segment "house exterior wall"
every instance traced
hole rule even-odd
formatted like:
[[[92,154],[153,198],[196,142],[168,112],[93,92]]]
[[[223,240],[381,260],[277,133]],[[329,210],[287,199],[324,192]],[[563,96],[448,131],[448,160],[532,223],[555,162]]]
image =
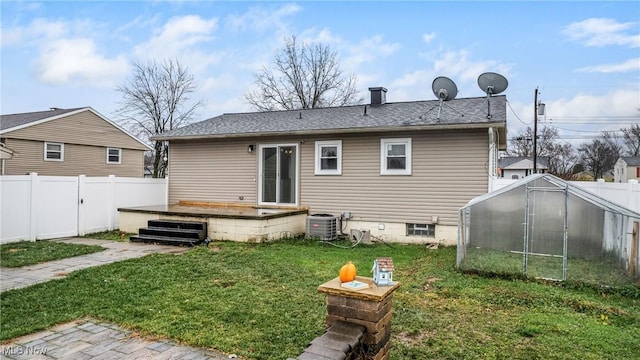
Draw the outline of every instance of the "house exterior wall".
[[[2,134],[6,146],[16,152],[11,160],[5,161],[5,175],[21,175],[32,172],[36,172],[42,175],[75,176],[82,174],[89,176],[102,176],[113,175],[125,177],[143,177],[143,171],[144,151],[148,149],[135,139],[95,114],[89,110]],[[64,143],[64,161],[44,161],[44,142]],[[106,155],[107,147],[121,148],[121,164],[107,164]]]
[[[20,129],[3,134],[3,137],[17,139],[67,143],[96,146],[123,148],[142,150],[147,150],[147,148],[135,139],[93,113],[87,110],[82,112]]]
[[[329,213],[337,216],[346,211],[351,213],[353,223],[395,223],[397,227],[396,235],[406,237],[404,223],[432,223],[433,217],[437,217],[437,226],[455,227],[457,223],[457,210],[471,199],[486,192],[488,187],[487,163],[489,147],[487,129],[472,130],[409,132],[384,135],[377,133],[339,135],[241,139],[236,138],[194,141],[172,141],[170,146],[169,189],[169,203],[175,203],[181,200],[239,203],[257,206],[258,168],[258,144],[298,143],[300,155],[300,206],[308,207],[310,213]],[[412,138],[412,175],[380,175],[380,138]],[[315,141],[342,140],[342,175],[314,175]],[[252,143],[256,150],[249,154],[247,148]],[[442,233],[451,235],[452,231],[443,229]]]
[[[64,161],[44,161],[44,141],[11,139],[7,137],[6,145],[15,151],[13,158],[5,162],[5,175],[23,175],[34,172],[40,175],[63,176],[76,176],[80,175],[95,176],[103,176],[114,175],[122,177],[143,177],[144,150],[121,149],[121,164],[107,164],[106,159],[107,147],[80,145],[68,143],[64,143]]]
[[[618,159],[614,166],[614,182],[620,182],[625,183],[629,180],[636,179],[640,179],[640,166],[628,166],[627,162],[622,159]]]
[[[501,176],[502,177],[506,179],[521,179],[527,176],[527,171],[523,169],[502,169]]]

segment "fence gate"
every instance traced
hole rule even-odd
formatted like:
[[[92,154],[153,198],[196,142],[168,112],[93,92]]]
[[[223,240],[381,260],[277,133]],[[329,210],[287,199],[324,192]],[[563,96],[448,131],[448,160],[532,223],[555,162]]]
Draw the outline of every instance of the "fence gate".
[[[78,177],[39,176],[37,184],[37,193],[32,211],[36,212],[34,219],[36,228],[36,235],[38,239],[47,239],[77,235],[78,223]]]
[[[525,227],[523,247],[523,271],[527,276],[556,280],[566,280],[567,270],[567,244],[568,228],[567,220],[568,192],[567,188],[562,189],[543,187],[527,187],[526,196],[525,221]]]
[[[47,239],[80,235],[87,233],[113,229],[118,227],[118,208],[167,204],[167,179],[159,179],[103,177],[69,176],[40,176],[35,173],[27,175],[12,175],[0,176],[0,244],[24,240]]]

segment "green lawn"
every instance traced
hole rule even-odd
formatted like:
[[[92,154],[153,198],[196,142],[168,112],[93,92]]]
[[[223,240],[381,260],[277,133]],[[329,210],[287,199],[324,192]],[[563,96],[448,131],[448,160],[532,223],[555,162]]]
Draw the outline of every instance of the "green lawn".
[[[566,281],[603,286],[621,286],[639,284],[638,279],[630,276],[624,271],[621,265],[613,255],[604,253],[600,258],[589,259],[573,257],[567,259]],[[506,275],[517,275],[523,273],[523,255],[519,253],[486,249],[469,248],[460,267],[466,271],[501,274]],[[528,258],[527,267],[527,276],[535,278],[548,278],[561,281],[563,272],[563,257],[536,256],[532,255]]]
[[[317,286],[334,277],[345,262],[351,259],[358,267],[358,275],[368,276],[375,257],[391,256],[396,266],[394,278],[402,283],[394,295],[391,359],[636,359],[640,351],[640,290],[627,291],[627,297],[613,291],[604,293],[589,287],[564,287],[557,285],[463,274],[455,271],[455,248],[427,249],[423,246],[379,245],[342,249],[304,240],[292,240],[267,244],[212,243],[209,248],[198,247],[180,255],[154,255],[72,273],[66,278],[0,294],[1,336],[4,340],[50,327],[55,324],[87,316],[117,323],[146,335],[167,337],[188,345],[213,348],[251,359],[283,359],[299,355],[310,341],[324,331],[325,295],[317,292]]]
[[[5,267],[19,267],[71,257],[103,251],[103,247],[91,245],[73,244],[63,243],[51,241],[25,241],[0,245],[0,266]]]

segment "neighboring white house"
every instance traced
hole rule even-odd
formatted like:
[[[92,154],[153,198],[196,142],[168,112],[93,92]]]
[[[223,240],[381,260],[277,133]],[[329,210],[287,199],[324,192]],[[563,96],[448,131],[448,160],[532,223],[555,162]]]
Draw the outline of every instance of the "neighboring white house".
[[[621,182],[625,183],[629,180],[634,179],[640,179],[640,157],[636,156],[637,157],[620,157],[617,161],[614,166],[614,182]]]
[[[502,178],[511,179],[521,179],[533,173],[533,160],[528,157],[503,157],[498,160],[499,174]],[[548,158],[544,157],[538,157],[537,162],[537,173],[548,173]]]

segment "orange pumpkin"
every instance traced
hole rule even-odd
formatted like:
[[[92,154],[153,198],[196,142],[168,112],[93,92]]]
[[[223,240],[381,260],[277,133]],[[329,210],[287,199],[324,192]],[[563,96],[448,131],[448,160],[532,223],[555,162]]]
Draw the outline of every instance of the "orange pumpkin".
[[[348,263],[342,266],[339,273],[339,277],[341,282],[349,282],[355,280],[356,276],[356,267],[350,260]]]

